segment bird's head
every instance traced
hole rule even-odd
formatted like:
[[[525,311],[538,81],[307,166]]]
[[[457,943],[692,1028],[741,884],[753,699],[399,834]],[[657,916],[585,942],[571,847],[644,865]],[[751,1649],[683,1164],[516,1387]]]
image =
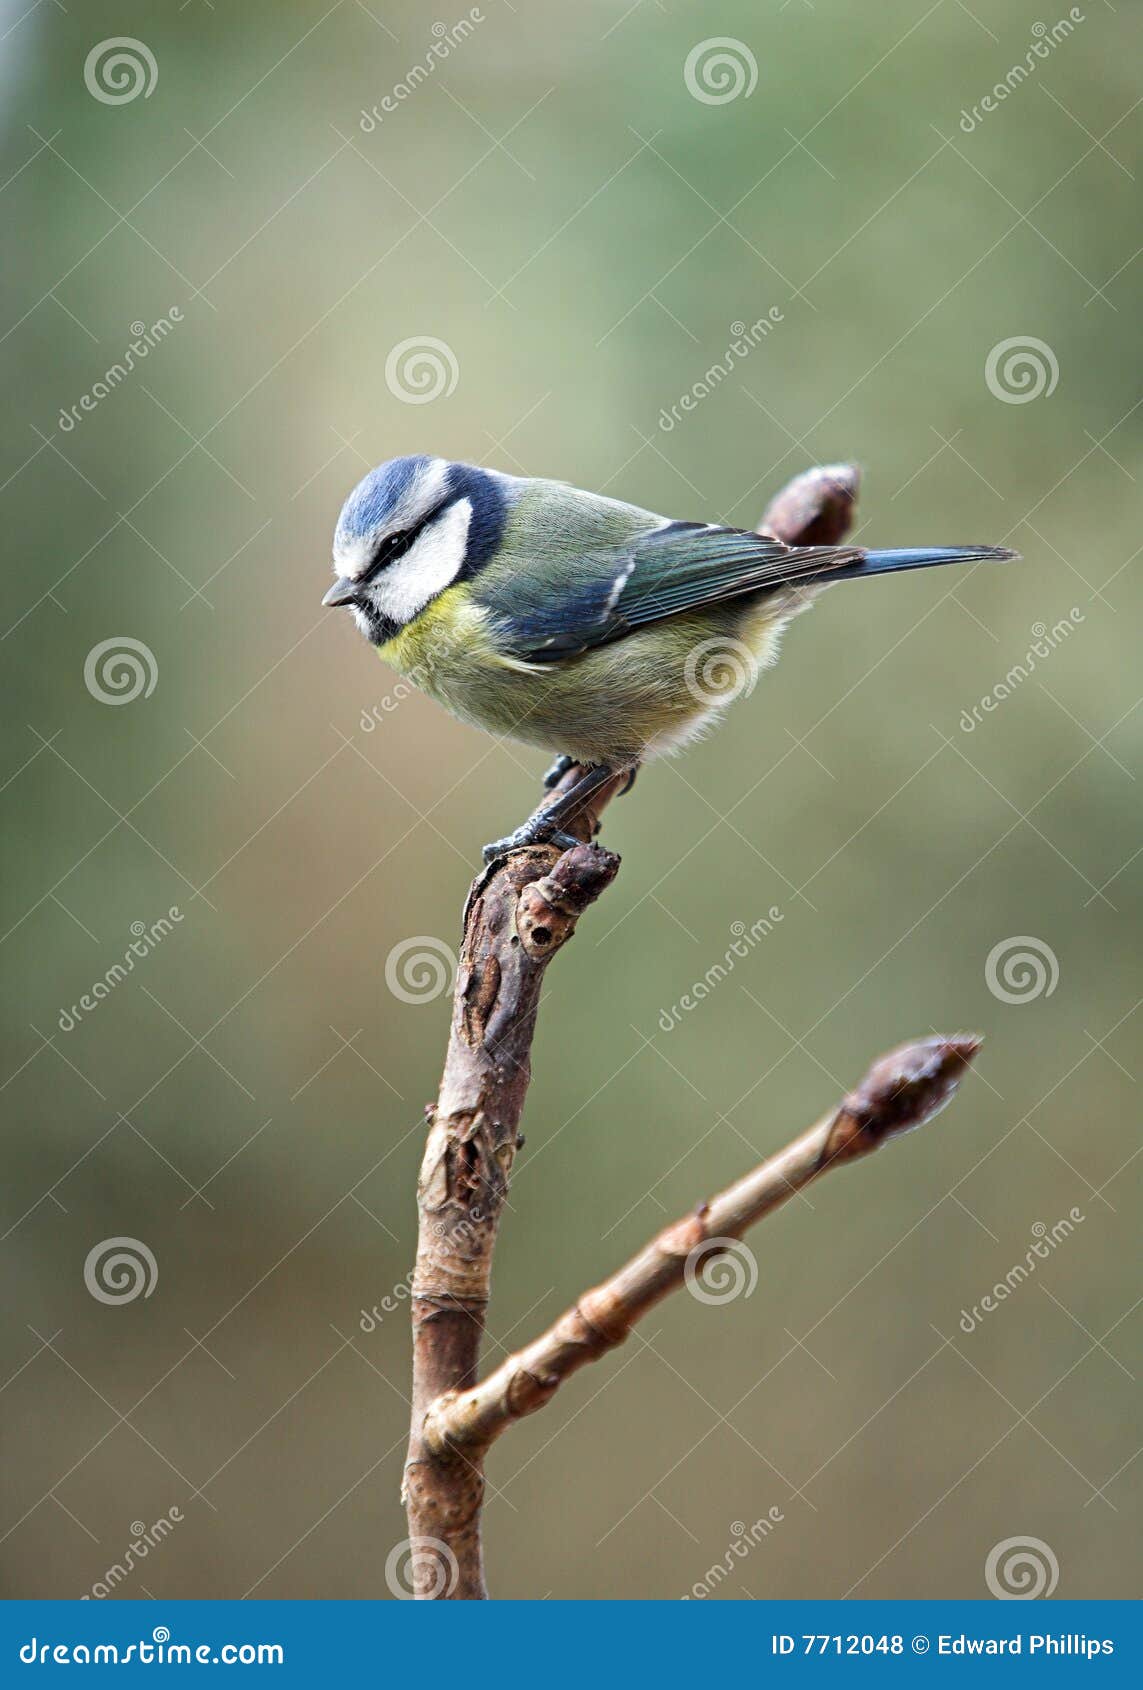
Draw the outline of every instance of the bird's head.
[[[322,601],[325,606],[351,606],[361,632],[375,645],[383,645],[411,621],[445,589],[470,576],[498,550],[511,495],[511,477],[430,456],[397,457],[371,471],[351,492],[341,511],[333,541],[333,568],[337,578]]]

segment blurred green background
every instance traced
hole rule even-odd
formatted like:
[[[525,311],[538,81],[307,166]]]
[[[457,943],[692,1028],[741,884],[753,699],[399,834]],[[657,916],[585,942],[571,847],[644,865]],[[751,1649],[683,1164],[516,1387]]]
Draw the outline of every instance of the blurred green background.
[[[1137,1351],[1140,822],[1137,161],[1139,8],[1096,1],[1050,46],[1054,11],[927,2],[485,4],[435,13],[389,0],[55,5],[4,4],[4,646],[3,863],[5,1220],[3,1592],[78,1597],[124,1557],[140,1523],[178,1522],[115,1589],[124,1596],[377,1597],[400,1539],[415,1175],[448,1021],[438,973],[389,989],[385,961],[408,938],[445,957],[481,846],[528,810],[544,759],[485,739],[395,686],[347,620],[319,609],[339,503],[369,465],[415,450],[561,477],[681,516],[752,523],[786,477],[818,460],[864,465],[860,534],[881,544],[1008,541],[1025,562],[839,589],[790,632],[783,661],[708,745],[650,771],[606,822],[625,869],[551,976],[495,1287],[489,1354],[527,1339],[655,1229],[817,1117],[883,1048],[931,1029],[980,1028],[989,1043],[955,1108],[925,1133],[813,1190],[754,1235],[757,1289],[716,1307],[682,1294],[492,1453],[487,1524],[490,1581],[502,1597],[982,1596],[992,1546],[1031,1534],[1056,1558],[1060,1597],[1133,1595],[1139,1500]],[[89,53],[119,35],[143,41],[158,71],[151,92],[110,104],[84,84]],[[144,1243],[158,1266],[151,1294],[109,1304],[85,1288],[85,1262],[115,1237]],[[701,1006],[665,1033],[661,1015],[772,905],[783,919]],[[771,307],[782,321],[674,428],[659,419]],[[962,1318],[1073,1207],[1085,1218],[971,1333]],[[174,905],[180,916],[94,1010],[60,1027],[72,1006]],[[395,346],[439,340],[440,379],[411,394],[385,372]],[[147,689],[109,705],[99,645],[128,639]],[[170,330],[96,404],[80,407],[137,332],[166,318]],[[716,35],[739,66],[708,86],[686,60]],[[1032,66],[974,126],[971,109],[1018,64]],[[1070,630],[1028,667],[1031,642],[1075,611]],[[745,1554],[733,1550],[773,1508],[783,1518]],[[429,61],[379,122],[361,117]],[[990,984],[1014,949],[1041,964]],[[997,709],[970,714],[1022,662]],[[1034,339],[1030,366],[993,349]]]

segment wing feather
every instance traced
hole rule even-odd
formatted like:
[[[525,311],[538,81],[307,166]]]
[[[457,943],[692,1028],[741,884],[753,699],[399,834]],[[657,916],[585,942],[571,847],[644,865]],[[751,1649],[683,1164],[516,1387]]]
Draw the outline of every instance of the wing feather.
[[[478,578],[475,594],[489,612],[506,656],[532,663],[553,662],[620,639],[656,621],[747,594],[785,589],[815,579],[860,557],[856,548],[791,548],[775,538],[747,531],[696,524],[672,523],[632,535],[613,548],[594,550],[575,560],[565,555],[556,571],[541,570],[540,591],[518,591],[522,583],[512,575]]]

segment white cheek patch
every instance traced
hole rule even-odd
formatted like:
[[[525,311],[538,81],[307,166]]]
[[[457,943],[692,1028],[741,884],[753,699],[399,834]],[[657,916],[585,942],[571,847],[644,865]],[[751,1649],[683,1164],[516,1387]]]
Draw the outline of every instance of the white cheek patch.
[[[367,590],[371,601],[381,615],[403,626],[420,613],[428,603],[455,580],[463,567],[472,508],[470,500],[461,498],[421,534],[408,552],[385,570]]]

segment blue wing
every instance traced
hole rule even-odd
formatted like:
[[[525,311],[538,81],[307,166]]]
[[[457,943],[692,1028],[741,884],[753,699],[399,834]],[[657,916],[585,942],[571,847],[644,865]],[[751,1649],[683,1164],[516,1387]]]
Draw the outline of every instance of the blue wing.
[[[863,554],[855,548],[791,548],[776,539],[748,531],[690,523],[671,523],[627,538],[623,543],[547,568],[478,577],[473,587],[477,600],[490,612],[498,643],[515,659],[540,663],[567,658],[622,638],[653,622],[743,595],[805,584],[859,561]]]

